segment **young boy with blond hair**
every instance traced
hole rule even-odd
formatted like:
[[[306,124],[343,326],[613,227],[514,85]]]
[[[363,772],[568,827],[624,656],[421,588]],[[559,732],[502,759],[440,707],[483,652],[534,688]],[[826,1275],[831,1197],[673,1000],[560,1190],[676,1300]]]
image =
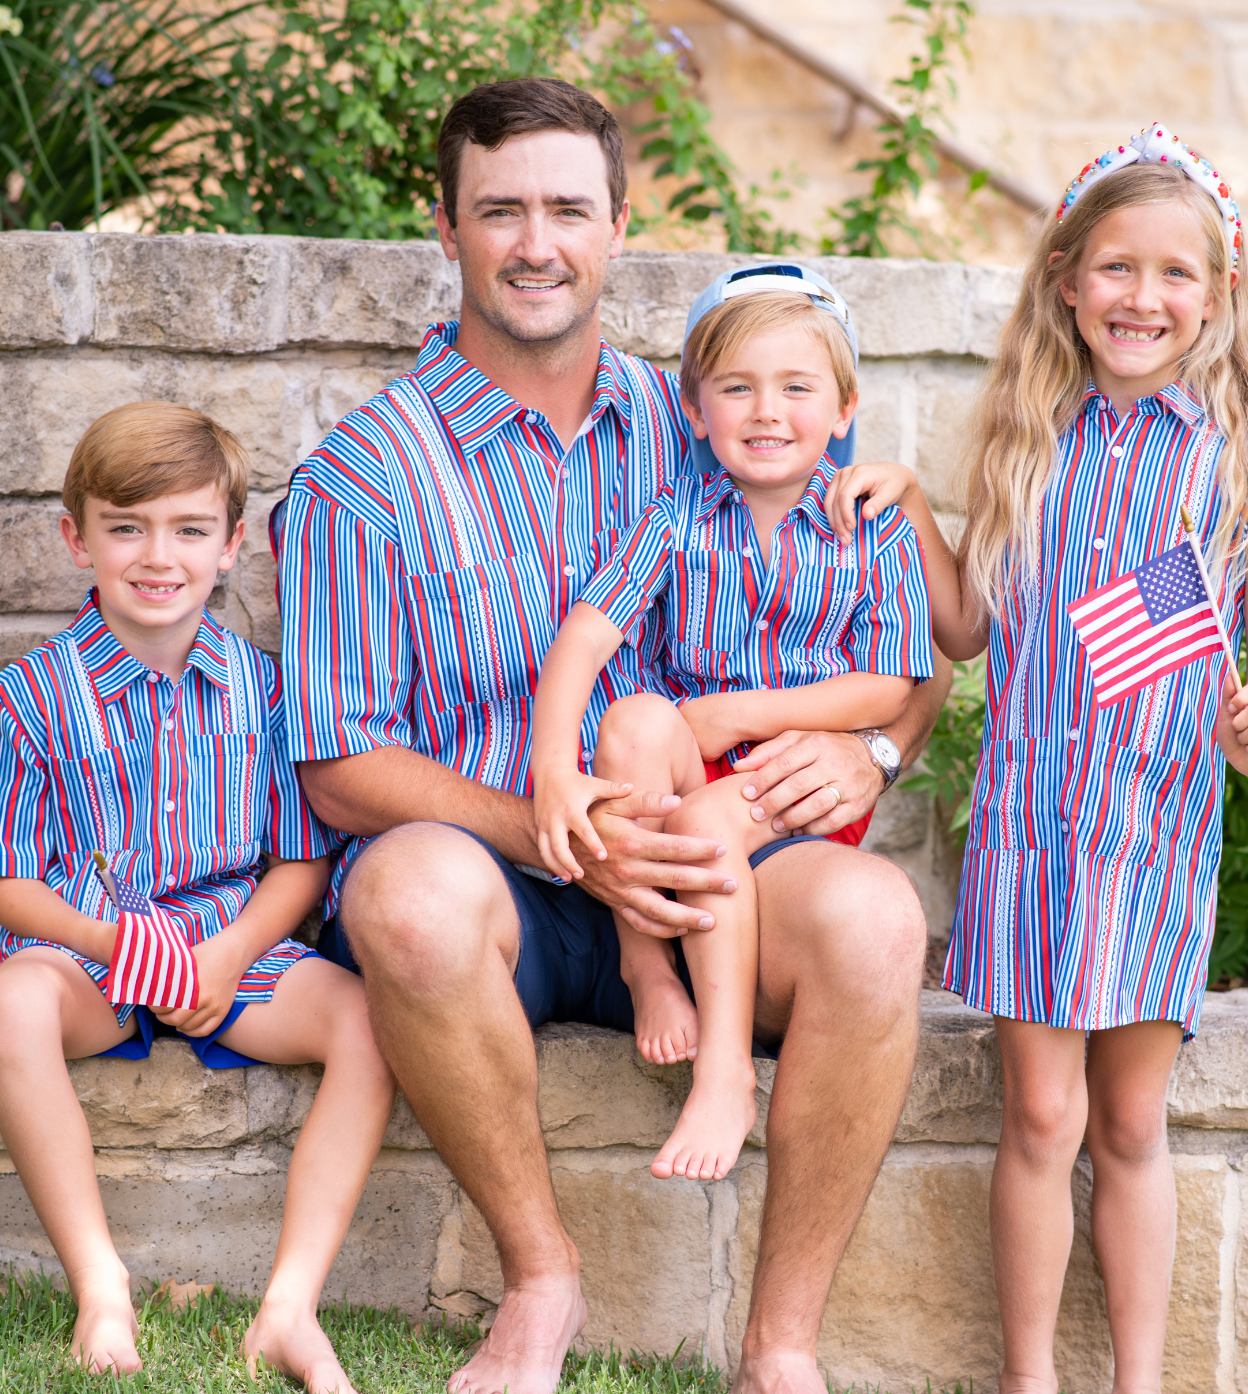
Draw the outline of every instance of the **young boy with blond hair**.
[[[693,1087],[676,1127],[651,1164],[655,1176],[718,1180],[732,1167],[755,1118],[752,1027],[760,934],[753,871],[762,860],[810,837],[789,837],[752,818],[751,745],[806,730],[859,730],[889,780],[888,740],[877,728],[898,718],[913,685],[933,672],[926,589],[918,540],[902,514],[891,508],[861,528],[852,546],[837,541],[822,502],[857,405],[856,344],[848,309],[829,282],[795,263],[726,272],[699,297],[690,313],[681,368],[681,399],[695,438],[694,459],[707,472],[674,480],[621,539],[609,563],[589,581],[545,657],[536,694],[532,756],[539,844],[551,873],[575,879],[583,875],[569,836],[597,857],[606,855],[587,812],[593,802],[639,789],[681,796],[681,805],[653,826],[684,835],[721,838],[736,891],[729,896],[678,893],[677,899],[713,911],[713,929],[672,942],[643,935],[616,912],[623,975],[633,999],[638,1047],[652,1061],[693,1058]],[[665,646],[664,694],[640,693],[613,702],[600,724],[591,777],[581,752],[581,723],[598,674],[653,610],[661,615]],[[834,838],[857,843],[866,828],[856,824]],[[678,970],[686,965],[697,1012]]]
[[[96,1178],[91,1137],[64,1061],[94,1055],[147,1056],[157,1017],[214,1069],[254,1063],[324,1063],[324,1078],[291,1158],[280,1240],[265,1297],[243,1343],[252,1370],[260,1358],[321,1394],[344,1394],[352,1388],[315,1316],[321,1288],[351,1220],[391,1112],[395,1083],[372,1038],[361,981],[289,937],[324,893],[332,838],[307,805],[285,747],[280,673],[265,655],[218,624],[205,607],[219,573],[234,566],[243,537],[248,461],[236,438],[211,420],[183,406],[148,401],[120,407],[95,420],[75,449],[65,481],[61,532],[77,567],[94,569],[94,584],[72,625],[0,674],[0,1135],[63,1266],[78,1311],[72,1353],[88,1371],[129,1373],[142,1369],[128,1275],[112,1243]],[[200,989],[194,1008],[169,1010],[110,1004],[106,993],[119,918],[92,860],[98,848],[110,873],[153,901],[192,946]]]

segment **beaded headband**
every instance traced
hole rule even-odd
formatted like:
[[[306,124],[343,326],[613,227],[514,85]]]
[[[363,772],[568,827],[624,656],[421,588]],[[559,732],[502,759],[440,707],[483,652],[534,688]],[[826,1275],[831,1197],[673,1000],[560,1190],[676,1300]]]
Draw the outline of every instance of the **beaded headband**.
[[[1208,161],[1198,156],[1159,123],[1154,123],[1125,145],[1120,145],[1088,164],[1070,184],[1057,211],[1058,222],[1087,190],[1106,176],[1135,162],[1166,163],[1176,166],[1213,197],[1221,213],[1233,268],[1237,265],[1242,242],[1240,212],[1226,183]]]

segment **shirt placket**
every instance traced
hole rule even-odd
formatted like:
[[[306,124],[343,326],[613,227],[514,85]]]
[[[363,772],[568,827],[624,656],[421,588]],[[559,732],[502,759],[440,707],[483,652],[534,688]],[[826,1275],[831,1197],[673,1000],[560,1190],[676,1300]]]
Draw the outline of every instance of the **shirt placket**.
[[[158,889],[171,890],[178,884],[173,870],[180,862],[179,850],[182,840],[178,834],[179,807],[175,795],[178,786],[179,752],[179,728],[182,712],[182,681],[176,684],[159,674],[149,674],[147,679],[155,684],[158,716],[153,767],[154,820],[153,839],[154,876]]]

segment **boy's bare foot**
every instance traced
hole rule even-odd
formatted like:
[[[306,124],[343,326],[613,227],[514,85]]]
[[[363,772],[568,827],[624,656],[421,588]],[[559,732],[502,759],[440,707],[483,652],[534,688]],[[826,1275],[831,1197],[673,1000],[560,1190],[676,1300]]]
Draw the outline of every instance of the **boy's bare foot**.
[[[561,1376],[564,1357],[588,1317],[577,1274],[506,1288],[490,1331],[472,1358],[447,1381],[449,1394],[543,1394],[552,1394]]]
[[[120,1374],[136,1373],[144,1369],[136,1347],[138,1324],[130,1296],[128,1273],[123,1269],[117,1279],[83,1290],[80,1282],[77,1296],[78,1314],[71,1342],[71,1353],[74,1359],[90,1373],[102,1374],[114,1371]]]
[[[266,1365],[302,1382],[311,1394],[355,1394],[355,1390],[339,1362],[330,1342],[313,1313],[301,1306],[271,1303],[266,1299],[245,1334],[243,1348],[250,1378],[256,1378],[259,1357],[263,1355]]]
[[[722,1179],[736,1162],[741,1147],[757,1116],[754,1092],[756,1081],[753,1067],[748,1060],[713,1069],[705,1055],[695,1065],[693,1086],[674,1131],[651,1163],[651,1173],[661,1180],[677,1175],[696,1180]]]
[[[673,971],[644,976],[630,986],[634,1007],[636,1045],[644,1059],[654,1064],[670,1064],[695,1058],[697,1053],[697,1012],[684,986]]]

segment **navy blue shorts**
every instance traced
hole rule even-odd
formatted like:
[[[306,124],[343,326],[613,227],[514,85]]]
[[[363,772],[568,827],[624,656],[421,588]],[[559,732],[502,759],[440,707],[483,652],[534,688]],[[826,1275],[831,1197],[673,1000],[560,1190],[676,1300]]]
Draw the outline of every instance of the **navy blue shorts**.
[[[219,1037],[237,1021],[250,1003],[235,1001],[219,1025],[209,1034],[202,1036],[187,1035],[161,1023],[150,1009],[137,1006],[134,1016],[137,1026],[137,1033],[113,1048],[99,1053],[99,1057],[117,1057],[136,1060],[148,1058],[154,1038],[162,1036],[176,1038],[187,1042],[201,1061],[209,1068],[222,1069],[246,1067],[260,1062],[234,1051],[220,1043]]]
[[[561,886],[521,871],[483,839],[467,829],[458,828],[489,853],[511,891],[521,928],[520,954],[515,977],[516,988],[531,1027],[550,1022],[578,1022],[632,1033],[635,1019],[630,993],[620,974],[620,944],[610,909],[574,884]],[[335,918],[324,924],[317,946],[323,957],[359,973],[348,943]],[[821,837],[803,835],[770,843],[749,858],[752,867],[799,841],[826,841]],[[676,969],[692,999],[693,993],[680,938],[674,938]]]

